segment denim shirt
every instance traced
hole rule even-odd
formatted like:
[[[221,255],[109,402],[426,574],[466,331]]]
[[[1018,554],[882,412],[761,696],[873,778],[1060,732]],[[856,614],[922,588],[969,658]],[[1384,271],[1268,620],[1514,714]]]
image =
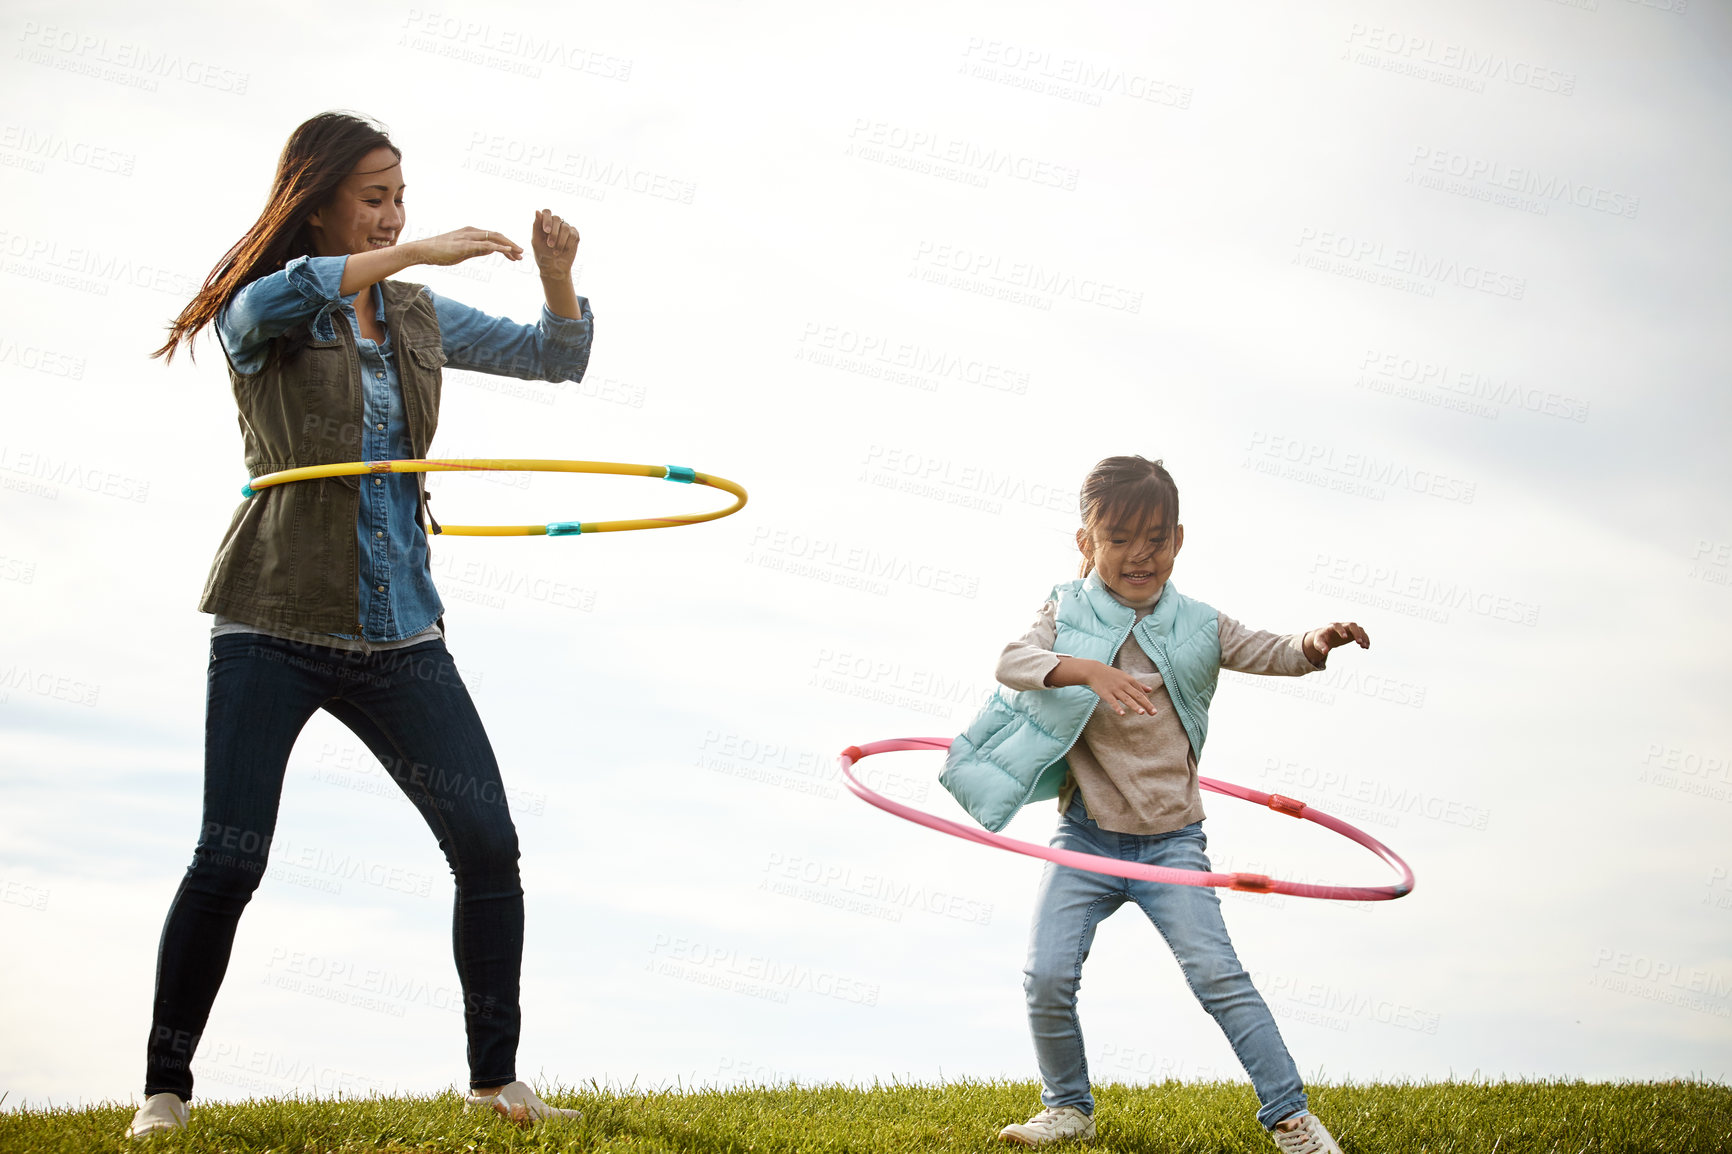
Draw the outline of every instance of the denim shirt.
[[[259,371],[267,361],[269,341],[309,319],[315,339],[335,340],[334,316],[340,313],[353,332],[361,370],[363,401],[362,451],[365,460],[406,459],[411,453],[391,333],[377,343],[362,336],[354,309],[357,294],[342,295],[339,291],[347,256],[294,258],[282,269],[242,287],[217,317],[215,329],[235,370],[245,375]],[[359,548],[359,617],[364,641],[393,642],[423,633],[443,614],[443,605],[432,582],[426,536],[418,523],[415,478],[407,473],[368,477],[361,486],[357,533]],[[448,367],[547,381],[582,380],[590,350],[594,322],[587,299],[579,297],[580,319],[559,317],[543,307],[539,322],[531,327],[487,314],[424,289],[432,296]],[[382,297],[368,288],[380,324],[385,320]],[[331,635],[353,641],[354,634]]]

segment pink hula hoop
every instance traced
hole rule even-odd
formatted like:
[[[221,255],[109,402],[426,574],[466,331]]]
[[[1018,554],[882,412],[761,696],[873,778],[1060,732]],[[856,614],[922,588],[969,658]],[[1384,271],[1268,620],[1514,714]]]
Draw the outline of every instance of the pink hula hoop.
[[[949,749],[951,738],[905,738],[883,740],[844,749],[839,757],[847,788],[867,803],[916,824],[969,841],[1046,860],[1069,867],[1136,880],[1205,887],[1224,887],[1245,892],[1352,901],[1392,900],[1412,892],[1415,877],[1405,861],[1378,840],[1342,820],[1297,800],[1199,776],[1199,785],[1208,790],[1267,806],[1277,812],[1319,824],[1369,849],[1402,876],[1392,885],[1364,887],[1317,885],[1285,881],[1258,874],[1195,871],[1153,866],[1026,842],[932,815],[882,796],[860,782],[851,772],[852,766],[867,755],[893,751]]]

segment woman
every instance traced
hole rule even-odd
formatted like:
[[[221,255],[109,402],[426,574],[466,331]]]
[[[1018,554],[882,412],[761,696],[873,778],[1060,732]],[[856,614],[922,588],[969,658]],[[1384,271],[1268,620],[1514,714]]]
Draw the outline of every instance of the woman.
[[[239,918],[265,870],[289,752],[306,721],[322,707],[354,731],[392,773],[434,832],[456,878],[453,949],[465,1002],[471,1102],[525,1123],[576,1114],[547,1106],[515,1075],[523,921],[517,841],[489,740],[443,640],[441,603],[431,579],[421,514],[428,506],[421,473],[308,480],[264,489],[237,509],[211,569],[200,608],[215,615],[209,668],[203,822],[194,858],[171,904],[161,938],[143,1104],[128,1133],[134,1137],[184,1127],[193,1086],[190,1063],[224,974]],[[380,127],[353,115],[327,112],[297,127],[282,152],[269,201],[255,225],[225,255],[172,326],[162,357],[212,323],[228,360],[250,477],[301,465],[425,456],[437,423],[441,364],[531,379],[579,381],[588,360],[593,316],[570,282],[579,234],[547,209],[536,213],[531,243],[547,302],[537,325],[523,326],[479,312],[413,284],[386,279],[415,264],[451,265],[495,253],[520,261],[524,250],[496,231],[468,228],[404,244],[402,156]]]

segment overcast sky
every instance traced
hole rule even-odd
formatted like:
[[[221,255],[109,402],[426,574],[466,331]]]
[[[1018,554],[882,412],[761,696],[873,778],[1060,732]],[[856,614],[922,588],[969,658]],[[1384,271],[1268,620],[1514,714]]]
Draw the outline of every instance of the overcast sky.
[[[1096,459],[1125,452],[1164,458],[1179,483],[1187,538],[1173,582],[1251,626],[1290,632],[1355,618],[1374,640],[1299,682],[1223,677],[1203,773],[1311,801],[1388,842],[1418,874],[1411,897],[1371,906],[1224,894],[1230,928],[1307,1078],[1727,1076],[1732,1067],[1732,524],[1726,388],[1729,13],[1706,0],[1351,0],[1300,5],[877,4],[301,6],[239,18],[231,5],[8,4],[0,131],[0,941],[0,1088],[11,1105],[138,1094],[158,932],[198,831],[207,627],[197,596],[246,472],[221,354],[150,362],[168,320],[259,211],[286,134],[315,112],[346,107],[383,120],[404,152],[410,237],[474,224],[526,242],[533,210],[549,206],[580,227],[579,281],[598,319],[587,379],[559,386],[448,372],[436,453],[683,464],[742,482],[752,499],[740,516],[687,529],[578,538],[442,539],[433,548],[451,644],[498,750],[521,837],[529,919],[520,1074],[570,1084],[1034,1077],[1019,974],[1039,864],[901,824],[838,787],[834,754],[853,742],[959,732],[989,691],[996,654],[1075,567],[1076,487]],[[272,870],[248,911],[195,1069],[205,1098],[437,1090],[466,1076],[449,943],[450,876],[424,824],[354,737],[321,714],[293,754]],[[1153,929],[1132,910],[1105,924],[1087,971],[1081,1014],[1096,1081],[1244,1077]],[[496,475],[439,480],[441,517],[454,523],[609,519],[715,507],[716,492],[627,479]],[[1379,861],[1323,830],[1211,795],[1207,828],[1217,867],[1362,884],[1387,880]],[[529,267],[489,261],[402,274],[485,311],[531,320],[541,300]],[[955,816],[932,753],[863,762],[886,793]],[[1038,805],[1009,832],[1044,842],[1056,815]]]

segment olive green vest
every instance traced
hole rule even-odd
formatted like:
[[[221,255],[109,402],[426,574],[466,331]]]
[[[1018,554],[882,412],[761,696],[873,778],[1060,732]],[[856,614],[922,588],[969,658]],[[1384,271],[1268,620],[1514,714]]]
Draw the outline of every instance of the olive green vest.
[[[357,526],[361,477],[347,476],[303,481],[268,487],[239,504],[213,561],[199,608],[279,633],[359,634]],[[286,363],[273,362],[252,375],[230,370],[249,478],[289,468],[362,460],[363,401],[360,363],[351,325],[337,315],[335,340],[313,340]],[[412,457],[425,457],[437,425],[444,354],[433,300],[420,285],[389,280],[379,282],[400,383]],[[418,518],[427,510],[424,474],[417,474]]]

